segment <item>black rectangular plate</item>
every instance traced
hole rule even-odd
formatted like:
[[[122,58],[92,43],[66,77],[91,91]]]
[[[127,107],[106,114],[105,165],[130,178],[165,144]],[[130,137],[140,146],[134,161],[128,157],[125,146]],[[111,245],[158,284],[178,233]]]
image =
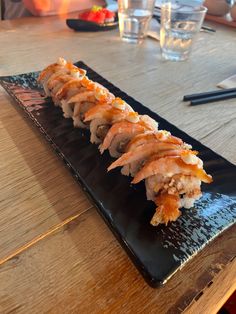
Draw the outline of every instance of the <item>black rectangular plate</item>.
[[[89,78],[107,87],[112,93],[128,102],[139,114],[147,114],[159,122],[160,129],[165,129],[192,145],[194,149],[198,150],[203,161],[206,171],[212,175],[214,180],[212,184],[202,186],[203,194],[202,198],[196,202],[195,207],[189,210],[182,210],[182,216],[175,222],[169,223],[167,227],[163,225],[156,227],[151,226],[149,222],[155,210],[154,203],[147,201],[143,183],[134,186],[130,185],[130,178],[121,175],[119,169],[108,173],[106,169],[113,159],[106,153],[101,156],[96,146],[89,142],[89,132],[73,127],[72,120],[63,118],[61,109],[54,106],[51,100],[46,100],[39,94],[43,91],[36,81],[38,72],[12,76],[0,77],[0,83],[8,93],[32,120],[51,145],[55,151],[59,155],[77,180],[92,199],[102,217],[117,238],[147,282],[153,287],[163,284],[181,267],[192,257],[224,230],[234,224],[236,220],[236,166],[232,164],[159,116],[120,90],[102,77],[82,62],[75,64],[87,70]]]

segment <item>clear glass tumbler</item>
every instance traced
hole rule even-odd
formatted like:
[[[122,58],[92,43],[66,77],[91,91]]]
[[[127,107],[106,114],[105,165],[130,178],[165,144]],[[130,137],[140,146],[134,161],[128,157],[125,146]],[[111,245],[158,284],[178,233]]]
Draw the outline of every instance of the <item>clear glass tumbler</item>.
[[[118,12],[119,20],[120,37],[125,41],[133,43],[138,43],[142,42],[145,37],[146,37],[149,26],[150,21],[152,17],[154,8],[155,0],[118,0],[118,4],[119,8]]]
[[[200,30],[206,13],[208,9],[202,6],[194,7],[184,7],[173,5],[170,1],[166,1],[162,4],[161,11],[161,18],[160,41],[161,53],[163,58],[168,60],[177,61],[181,61],[186,60],[189,56],[192,47],[193,41],[197,34]]]

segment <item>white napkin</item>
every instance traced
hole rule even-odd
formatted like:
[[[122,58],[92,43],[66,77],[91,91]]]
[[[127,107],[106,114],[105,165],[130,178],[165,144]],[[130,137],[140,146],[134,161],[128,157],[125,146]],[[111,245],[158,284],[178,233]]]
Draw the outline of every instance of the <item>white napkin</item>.
[[[224,89],[235,88],[236,88],[236,75],[234,75],[230,77],[217,84],[217,87],[220,87]]]
[[[160,36],[158,32],[156,31],[149,30],[147,33],[147,36],[154,39],[158,41],[160,41]]]

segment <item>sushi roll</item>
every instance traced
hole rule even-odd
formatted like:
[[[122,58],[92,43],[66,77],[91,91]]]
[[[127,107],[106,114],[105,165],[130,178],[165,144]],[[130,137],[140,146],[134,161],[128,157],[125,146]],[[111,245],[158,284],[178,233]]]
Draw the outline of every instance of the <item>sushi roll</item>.
[[[86,86],[85,88],[82,84],[82,80],[74,79],[66,83],[57,93],[55,97],[60,104],[60,108],[61,107],[63,112],[63,116],[66,118],[71,118],[73,115],[73,111],[74,107],[73,104],[68,104],[68,102],[71,98],[77,94],[82,93],[86,91]]]
[[[145,116],[140,116],[135,112],[130,112],[125,119],[112,125],[107,134],[103,142],[99,147],[101,154],[107,149],[109,149],[109,152],[112,157],[117,158],[126,152],[126,148],[128,144],[132,138],[139,134],[143,134],[146,132],[157,130],[158,125],[154,120],[149,117]]]
[[[112,100],[116,97],[112,94],[105,88],[99,84],[95,83],[93,89],[76,95],[73,97],[68,101],[68,105],[69,105],[73,104],[74,106],[73,117],[72,115],[74,127],[87,128],[89,128],[89,122],[84,122],[85,116],[85,115],[91,108],[96,106],[97,105],[111,104]]]
[[[124,120],[130,113],[134,112],[132,108],[124,101],[119,98],[114,98],[111,103],[107,103],[102,105],[99,104],[90,109],[87,113],[86,111],[84,122],[90,122],[90,129],[91,135],[90,139],[91,143],[95,143],[98,144],[102,143],[108,131],[112,125],[116,122]]]
[[[56,96],[58,92],[66,83],[74,79],[68,74],[53,74],[50,78],[47,83],[47,87],[50,95],[51,96],[53,101],[56,106],[60,106],[60,102]]]
[[[65,118],[71,118],[73,117],[74,109],[76,102],[76,95],[79,100],[79,95],[85,93],[87,93],[88,96],[92,95],[97,85],[98,84],[90,80],[86,77],[84,77],[80,79],[75,79],[70,81],[63,86],[58,92],[56,96],[56,97],[61,104],[62,110],[63,110],[63,114]]]
[[[169,221],[173,221],[177,219],[181,212],[178,210],[182,207],[188,208],[192,207],[195,201],[201,197],[201,182],[208,183],[212,183],[212,177],[205,172],[203,168],[203,164],[201,159],[197,157],[195,152],[186,150],[184,150],[179,153],[172,155],[161,156],[157,154],[142,167],[135,175],[132,183],[136,184],[143,180],[145,180],[147,198],[149,200],[153,200],[157,206],[156,211],[150,223],[155,226],[161,223],[167,224]]]
[[[38,82],[43,85],[43,86],[46,96],[50,97],[51,95],[47,84],[50,79],[57,75],[62,74],[67,74],[71,75],[71,78],[80,78],[85,76],[86,75],[86,71],[77,67],[71,63],[62,58],[59,58],[56,63],[50,65],[41,72],[38,79]]]

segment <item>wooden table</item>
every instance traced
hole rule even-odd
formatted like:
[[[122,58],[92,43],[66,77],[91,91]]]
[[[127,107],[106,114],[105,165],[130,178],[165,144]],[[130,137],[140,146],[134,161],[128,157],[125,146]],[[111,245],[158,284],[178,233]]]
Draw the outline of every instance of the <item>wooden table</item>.
[[[236,245],[236,226],[230,228],[198,254],[164,286],[158,289],[152,289],[145,282],[83,192],[45,141],[33,126],[11,104],[11,100],[1,88],[0,95],[0,167],[1,183],[0,208],[0,313],[178,313],[185,310],[185,313],[215,313],[227,299],[236,287]],[[178,63],[160,61],[159,43],[148,38],[142,45],[138,46],[121,42],[116,31],[97,33],[76,33],[67,28],[63,19],[52,18],[32,18],[0,22],[0,76],[40,70],[61,56],[73,61],[82,60],[120,88],[232,162],[236,164],[236,139],[235,135],[236,105],[234,100],[194,107],[190,107],[181,101],[183,94],[214,89],[217,83],[236,73],[235,62],[236,30],[214,25],[218,29],[216,34],[201,33],[189,61]]]

